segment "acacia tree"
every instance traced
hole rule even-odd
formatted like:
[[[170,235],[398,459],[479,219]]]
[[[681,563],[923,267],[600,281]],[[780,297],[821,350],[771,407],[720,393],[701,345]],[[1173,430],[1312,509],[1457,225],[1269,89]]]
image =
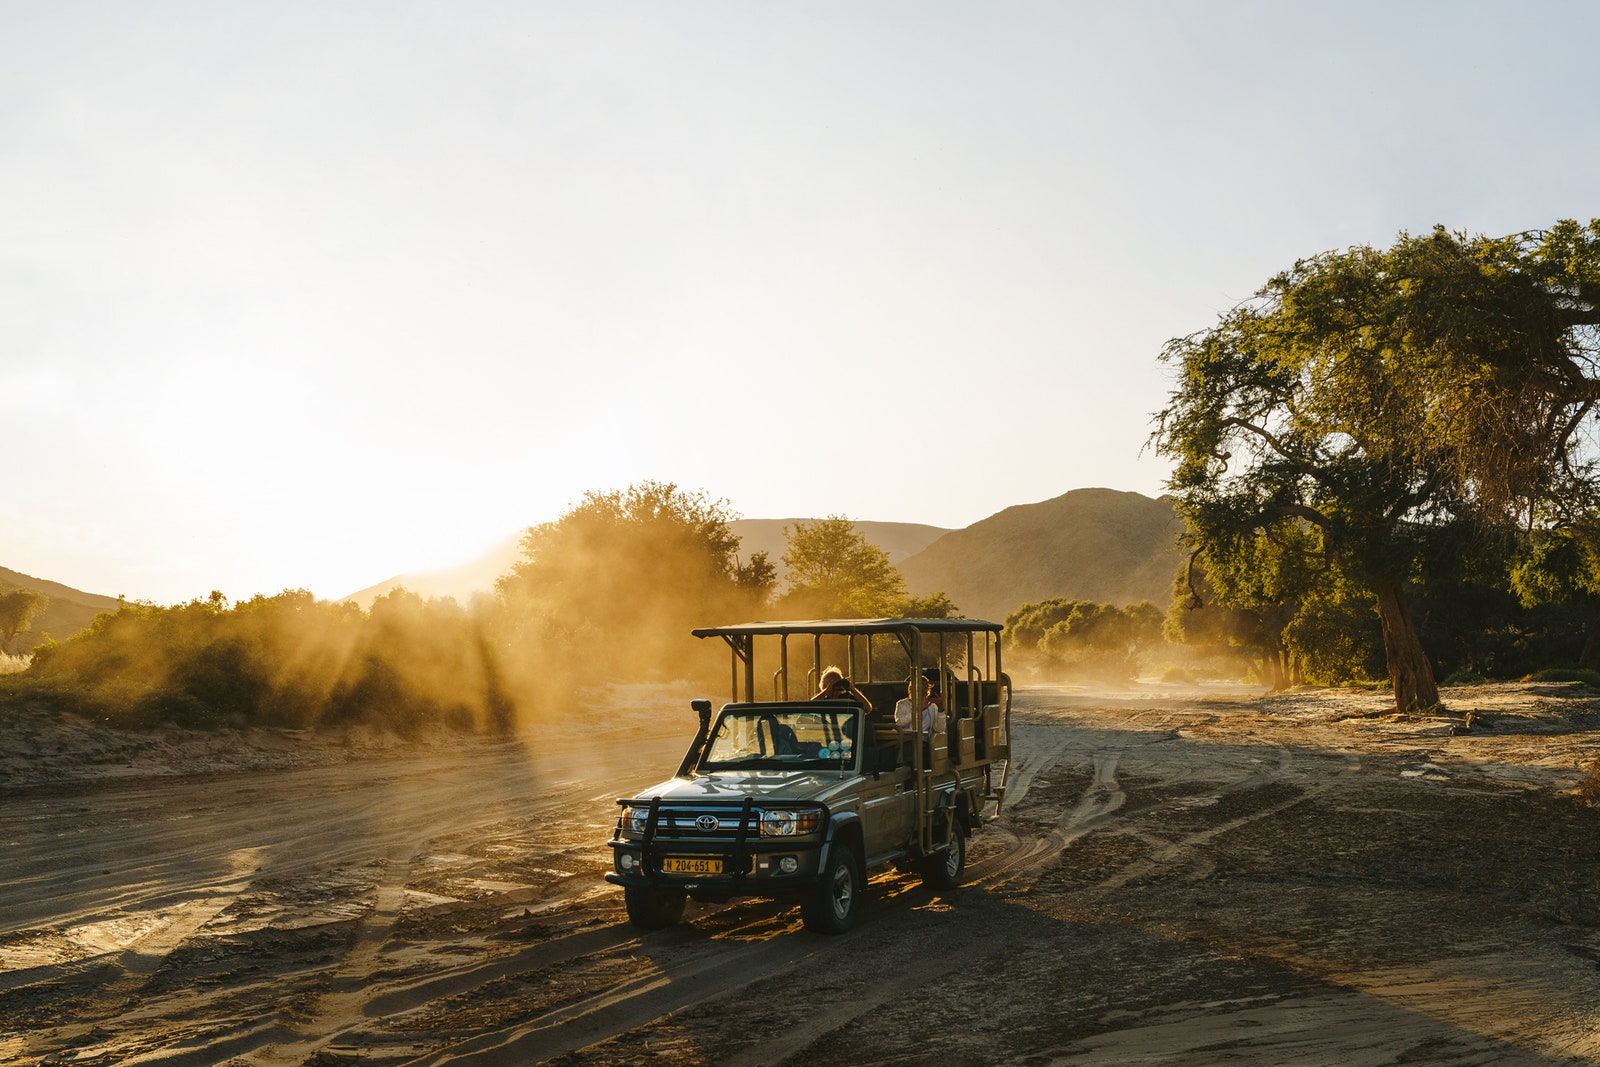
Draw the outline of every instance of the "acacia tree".
[[[1303,680],[1297,657],[1288,637],[1291,626],[1327,582],[1327,566],[1320,553],[1320,541],[1301,520],[1287,519],[1257,527],[1219,531],[1219,541],[1207,550],[1192,552],[1189,565],[1176,584],[1168,622],[1172,636],[1192,644],[1219,644],[1248,651],[1255,657],[1258,676],[1276,692]]]
[[[738,557],[739,538],[727,528],[732,514],[726,502],[667,483],[647,481],[619,491],[592,491],[559,519],[527,529],[521,541],[523,559],[496,584],[501,601],[525,639],[581,654],[591,670],[636,669],[666,665],[679,658],[692,626],[747,618],[769,596],[774,577],[763,553],[742,564]]]
[[[1087,601],[1074,602],[1070,611],[1044,631],[1036,647],[1048,661],[1075,672],[1118,679],[1132,678],[1138,671],[1139,653],[1161,639],[1162,613],[1148,601],[1125,607]]]
[[[1197,548],[1226,564],[1231,548],[1287,519],[1302,522],[1330,567],[1375,597],[1388,671],[1401,711],[1436,705],[1438,689],[1407,600],[1418,568],[1440,536],[1533,522],[1554,501],[1591,498],[1595,459],[1585,443],[1600,393],[1600,219],[1585,226],[1566,220],[1547,231],[1492,238],[1435,231],[1421,238],[1404,234],[1386,251],[1362,246],[1305,259],[1270,280],[1252,300],[1225,314],[1214,328],[1169,342],[1161,358],[1177,368],[1178,382],[1151,438],[1156,451],[1177,461],[1170,482]]]
[[[49,601],[44,595],[31,590],[18,588],[0,594],[0,652],[8,652],[13,641],[29,630],[33,621]]]
[[[906,583],[885,552],[856,530],[854,522],[841,514],[784,528],[787,547],[781,558],[788,570],[789,589],[785,596],[785,608],[805,614],[834,617],[871,617],[895,614],[906,599]]]

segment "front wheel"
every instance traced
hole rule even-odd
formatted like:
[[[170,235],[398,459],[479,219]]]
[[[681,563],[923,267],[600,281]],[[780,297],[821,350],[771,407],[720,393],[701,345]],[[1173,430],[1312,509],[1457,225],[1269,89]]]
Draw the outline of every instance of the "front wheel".
[[[681,920],[686,907],[686,894],[681,891],[663,890],[646,887],[624,886],[626,910],[630,921],[634,926],[647,930],[656,930],[673,926]]]
[[[840,934],[849,930],[855,922],[862,880],[854,851],[847,842],[835,842],[831,848],[819,881],[802,903],[802,918],[806,929],[825,934]]]
[[[959,828],[954,828],[947,847],[926,858],[923,862],[922,877],[925,884],[936,890],[952,890],[959,887],[964,872],[965,856],[965,839]]]

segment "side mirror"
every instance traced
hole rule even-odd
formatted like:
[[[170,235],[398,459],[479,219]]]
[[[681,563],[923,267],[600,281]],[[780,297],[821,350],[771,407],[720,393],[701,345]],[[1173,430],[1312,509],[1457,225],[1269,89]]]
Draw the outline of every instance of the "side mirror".
[[[712,709],[712,704],[711,700],[703,698],[691,699],[691,709],[699,713],[704,713],[708,714]]]

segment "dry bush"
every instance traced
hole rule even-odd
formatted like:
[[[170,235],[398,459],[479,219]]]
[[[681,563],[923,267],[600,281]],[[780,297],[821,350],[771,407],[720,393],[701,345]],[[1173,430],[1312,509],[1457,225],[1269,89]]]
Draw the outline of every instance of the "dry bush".
[[[1586,801],[1593,804],[1600,804],[1600,757],[1598,757],[1587,766],[1585,776],[1578,786],[1578,793]]]

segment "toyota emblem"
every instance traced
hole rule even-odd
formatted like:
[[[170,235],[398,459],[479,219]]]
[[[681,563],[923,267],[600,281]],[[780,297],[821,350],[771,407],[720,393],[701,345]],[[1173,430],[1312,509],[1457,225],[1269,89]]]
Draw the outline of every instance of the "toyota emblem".
[[[696,825],[699,830],[703,832],[712,832],[719,828],[719,821],[714,815],[701,815],[696,820]]]

